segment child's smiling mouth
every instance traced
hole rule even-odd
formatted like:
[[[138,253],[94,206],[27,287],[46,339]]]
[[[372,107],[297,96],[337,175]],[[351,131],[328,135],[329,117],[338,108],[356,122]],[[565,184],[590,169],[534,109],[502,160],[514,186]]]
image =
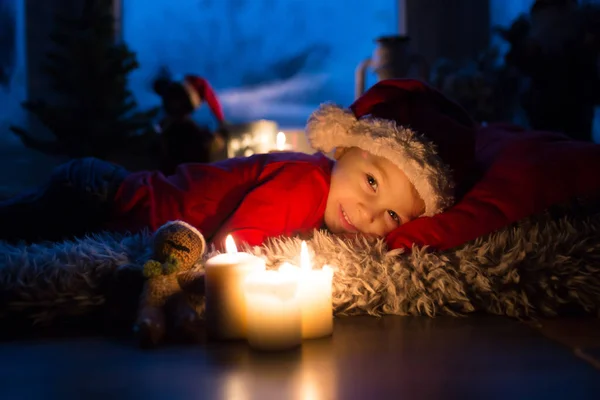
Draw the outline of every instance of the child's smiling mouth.
[[[339,216],[343,229],[348,232],[358,232],[358,230],[353,224],[348,215],[345,211],[341,205],[340,204],[339,212]]]

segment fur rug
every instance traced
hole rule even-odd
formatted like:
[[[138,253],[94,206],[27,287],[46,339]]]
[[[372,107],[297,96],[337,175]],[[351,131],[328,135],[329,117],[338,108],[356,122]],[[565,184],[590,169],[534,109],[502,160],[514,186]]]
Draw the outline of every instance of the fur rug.
[[[519,318],[556,315],[575,309],[600,315],[600,212],[582,214],[562,211],[559,215],[547,212],[450,251],[434,252],[424,248],[414,248],[412,252],[388,251],[382,241],[369,241],[363,238],[343,239],[318,231],[309,242],[315,265],[329,264],[335,267],[333,304],[336,315],[448,315],[457,316],[479,311]],[[126,295],[131,303],[136,303],[142,281],[141,266],[148,256],[151,238],[149,234],[120,235],[107,233],[68,242],[16,246],[0,243],[0,317],[23,316],[36,322],[50,322],[58,317],[90,314],[106,306],[108,297],[115,292],[120,276],[133,275],[139,284],[127,284]],[[274,239],[264,246],[248,250],[266,258],[270,268],[286,260],[297,260],[300,248],[300,238]],[[198,312],[203,312],[202,299],[196,296]]]

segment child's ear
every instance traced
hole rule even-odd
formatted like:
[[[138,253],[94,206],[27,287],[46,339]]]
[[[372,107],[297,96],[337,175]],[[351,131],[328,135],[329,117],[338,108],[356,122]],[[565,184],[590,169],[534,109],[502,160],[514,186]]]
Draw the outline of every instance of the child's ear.
[[[338,147],[334,149],[333,156],[335,160],[339,160],[348,150],[350,148],[344,147]]]

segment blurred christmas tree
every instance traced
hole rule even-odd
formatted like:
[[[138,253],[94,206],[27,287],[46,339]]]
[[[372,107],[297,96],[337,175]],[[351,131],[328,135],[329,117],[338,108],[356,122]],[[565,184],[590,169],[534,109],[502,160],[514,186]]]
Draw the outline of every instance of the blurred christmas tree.
[[[54,141],[43,141],[17,127],[11,127],[12,131],[20,137],[25,146],[49,154],[77,157],[93,156],[106,159],[115,151],[122,151],[147,131],[158,112],[158,108],[143,112],[137,111],[137,104],[128,88],[128,74],[139,67],[135,54],[123,43],[118,43],[115,37],[115,28],[111,0],[84,0],[82,13],[77,19],[56,15],[54,31],[51,37],[55,49],[47,54],[43,72],[48,73],[56,98],[52,101],[28,101],[21,104],[25,109],[34,114],[55,137]]]

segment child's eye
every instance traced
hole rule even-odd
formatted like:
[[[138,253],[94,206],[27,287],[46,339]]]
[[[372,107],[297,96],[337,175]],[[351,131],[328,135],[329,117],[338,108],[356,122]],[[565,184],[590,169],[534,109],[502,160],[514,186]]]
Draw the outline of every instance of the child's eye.
[[[397,223],[400,224],[400,219],[396,212],[392,211],[393,210],[388,210],[388,213],[393,220]]]
[[[378,186],[378,184],[376,180],[372,175],[368,174],[366,174],[366,178],[367,182],[375,192],[377,190]]]

